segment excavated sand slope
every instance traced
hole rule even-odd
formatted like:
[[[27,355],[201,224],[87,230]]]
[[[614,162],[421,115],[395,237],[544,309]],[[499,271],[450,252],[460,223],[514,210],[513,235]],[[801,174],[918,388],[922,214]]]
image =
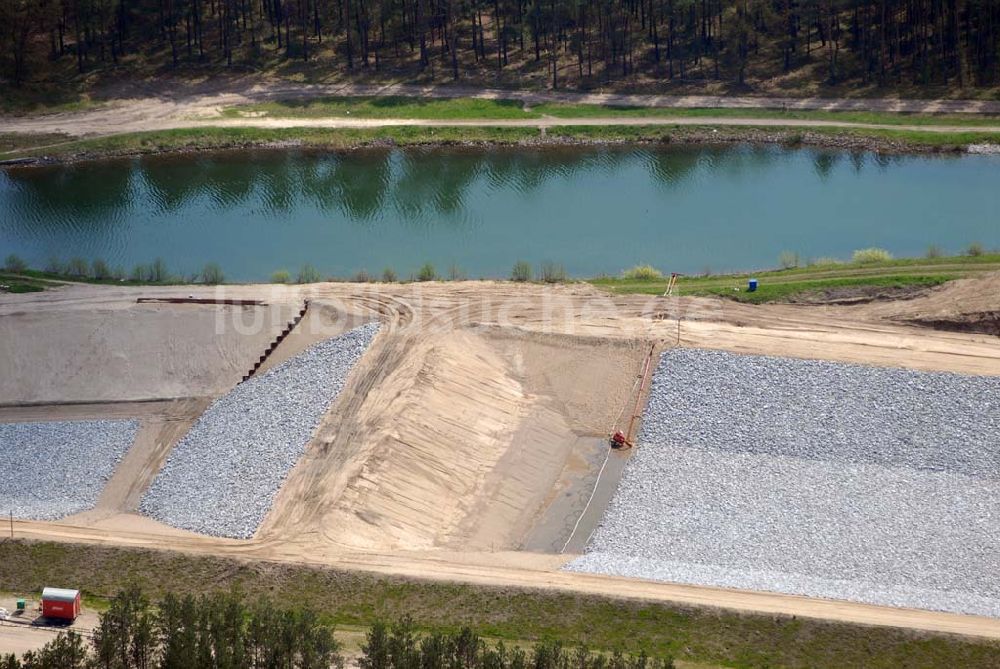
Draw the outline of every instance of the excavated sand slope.
[[[472,329],[448,331],[394,342],[366,357],[371,376],[384,375],[370,386],[352,415],[331,415],[307,457],[296,468],[259,536],[292,538],[319,531],[333,544],[370,549],[420,549],[447,547],[469,550],[492,550],[517,547],[544,508],[580,434],[605,434],[630,392],[645,345],[629,341],[612,343],[511,332]]]

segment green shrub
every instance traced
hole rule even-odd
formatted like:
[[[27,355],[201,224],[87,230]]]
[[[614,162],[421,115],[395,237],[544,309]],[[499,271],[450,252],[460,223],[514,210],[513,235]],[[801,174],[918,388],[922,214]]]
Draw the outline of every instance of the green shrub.
[[[873,247],[864,249],[855,250],[852,256],[853,262],[861,264],[871,264],[885,262],[892,260],[892,255],[887,251],[883,249]]]
[[[104,280],[111,277],[111,272],[106,262],[101,259],[97,259],[92,262],[91,274],[94,279],[100,280]]]
[[[391,268],[385,268],[382,273],[382,281],[389,283],[395,283],[398,279],[397,273]]]
[[[833,266],[839,265],[843,263],[843,261],[837,258],[829,257],[821,257],[809,262],[810,266],[818,267]]]
[[[566,281],[567,276],[564,268],[562,265],[550,262],[545,262],[540,265],[539,277],[542,282],[549,283],[557,283]]]
[[[205,265],[201,273],[201,282],[208,285],[216,285],[224,283],[224,275],[220,266],[216,263],[212,263],[210,262]]]
[[[532,267],[527,261],[518,261],[513,266],[511,274],[511,280],[517,282],[528,282],[532,280]]]
[[[434,266],[430,263],[425,263],[418,272],[415,280],[423,282],[436,280],[437,276]]]
[[[143,264],[138,264],[133,267],[130,276],[130,280],[134,282],[143,282],[147,281],[150,274],[150,270],[148,266]]]
[[[925,257],[929,259],[941,258],[944,254],[940,246],[936,245],[930,245],[925,253]]]
[[[800,267],[800,257],[798,253],[790,251],[784,251],[779,254],[779,264],[782,269],[790,269]]]
[[[357,283],[368,283],[374,280],[373,276],[366,271],[368,270],[362,269],[355,274],[353,281]]]
[[[165,262],[162,258],[156,258],[150,267],[148,280],[155,283],[165,283],[168,279],[168,273]]]
[[[45,267],[45,271],[52,274],[60,275],[65,273],[66,267],[58,257],[53,256],[49,260]]]
[[[87,276],[89,271],[89,264],[82,258],[76,257],[69,261],[66,268],[66,274],[73,277],[83,278]]]
[[[647,281],[661,280],[664,278],[662,272],[648,264],[635,266],[623,272],[622,278],[630,280]]]
[[[300,269],[297,278],[297,283],[301,284],[316,283],[321,281],[321,275],[313,266],[306,264]]]
[[[27,268],[27,263],[18,256],[14,254],[11,254],[6,257],[4,267],[8,272],[19,273],[25,271]]]
[[[983,245],[978,242],[974,242],[968,246],[965,252],[966,255],[972,257],[977,257],[981,256],[985,254],[985,249]]]
[[[291,277],[290,273],[286,270],[279,270],[272,273],[271,278],[271,283],[285,284],[290,283]]]

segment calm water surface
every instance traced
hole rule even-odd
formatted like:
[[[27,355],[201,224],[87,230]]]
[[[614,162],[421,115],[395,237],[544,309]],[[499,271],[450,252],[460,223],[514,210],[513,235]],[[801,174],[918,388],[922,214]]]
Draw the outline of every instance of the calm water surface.
[[[506,276],[515,260],[560,262],[572,276],[611,274],[643,261],[667,271],[696,272],[774,266],[781,251],[792,250],[804,257],[849,256],[853,249],[879,245],[898,255],[922,255],[931,243],[953,252],[973,241],[1000,247],[1000,157],[890,157],[795,148],[626,148],[365,151],[345,154],[264,151],[123,160],[0,172],[0,254],[16,253],[40,268],[53,258],[101,259],[126,268],[162,257],[172,272],[195,273],[207,262],[218,262],[230,280],[261,280],[280,268],[293,271],[308,262],[325,274],[344,276],[391,267],[404,277],[429,261],[443,274],[454,265],[470,276]]]

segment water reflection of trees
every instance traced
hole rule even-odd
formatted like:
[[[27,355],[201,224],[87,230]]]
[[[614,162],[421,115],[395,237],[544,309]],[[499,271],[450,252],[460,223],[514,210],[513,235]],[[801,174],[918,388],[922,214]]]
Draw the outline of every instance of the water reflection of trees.
[[[377,219],[383,210],[391,178],[390,155],[388,151],[364,153],[348,157],[336,157],[313,161],[310,178],[303,179],[303,194],[324,212],[338,211],[354,221],[369,222]]]
[[[469,189],[479,176],[483,168],[484,157],[470,152],[461,152],[443,155],[432,152],[417,151],[398,154],[395,178],[390,185],[392,203],[404,222],[419,223],[434,223],[429,214],[436,214],[453,221],[465,211],[465,204]]]
[[[823,181],[827,181],[840,158],[840,154],[824,151],[814,153],[813,162],[814,170],[818,177]]]
[[[646,164],[649,174],[656,183],[665,186],[676,186],[692,178],[700,166],[704,165],[711,166],[714,162],[711,155],[716,151],[707,149],[703,150],[683,147],[676,150],[658,149],[649,151],[646,155]]]
[[[115,227],[132,206],[135,194],[129,162],[115,161],[88,165],[80,164],[52,167],[12,170],[6,173],[6,177],[13,187],[5,191],[2,212],[10,225],[31,228],[35,233],[77,228],[81,223],[98,230]]]
[[[34,225],[112,225],[134,210],[158,215],[177,212],[201,200],[209,210],[222,211],[244,206],[253,214],[281,217],[306,203],[327,214],[336,212],[353,221],[366,224],[379,220],[385,211],[395,211],[402,223],[419,225],[462,224],[469,219],[470,199],[477,188],[489,193],[505,190],[527,198],[554,180],[570,181],[584,175],[610,176],[631,168],[641,168],[652,182],[673,189],[717,173],[739,179],[788,160],[788,148],[742,147],[593,147],[568,149],[428,150],[376,150],[342,154],[255,152],[84,164],[9,172],[6,179],[15,186],[4,196],[6,210]],[[880,154],[845,153],[803,150],[819,179],[827,180],[843,157],[858,174],[870,165],[883,171],[899,158]]]
[[[733,179],[739,179],[758,174],[788,159],[787,150],[775,147],[758,145],[739,146],[721,145],[717,146],[695,146],[659,147],[648,150],[645,155],[646,168],[653,181],[660,186],[675,189],[690,185],[707,176],[723,175]]]

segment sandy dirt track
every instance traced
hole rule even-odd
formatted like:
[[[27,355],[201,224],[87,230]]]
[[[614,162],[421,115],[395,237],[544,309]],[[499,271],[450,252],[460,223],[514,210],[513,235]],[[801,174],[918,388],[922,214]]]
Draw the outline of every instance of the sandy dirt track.
[[[251,541],[213,539],[171,529],[133,514],[135,495],[177,436],[179,422],[198,412],[195,404],[163,404],[160,427],[147,434],[117,486],[107,488],[102,509],[55,523],[15,521],[16,537],[102,543],[355,569],[432,579],[557,589],[1000,638],[1000,620],[818,600],[790,596],[653,583],[557,571],[570,555],[518,551],[526,536],[542,526],[552,491],[589,465],[578,457],[579,438],[607,436],[632,396],[636,375],[648,347],[690,346],[1000,376],[1000,349],[994,336],[932,330],[907,323],[998,308],[1000,274],[955,282],[909,301],[848,306],[746,305],[711,299],[608,295],[582,283],[551,287],[492,282],[433,283],[398,285],[321,284],[300,287],[234,286],[225,288],[225,297],[262,299],[290,310],[307,298],[323,305],[294,346],[303,346],[326,330],[334,334],[349,323],[379,318],[384,326],[287,482],[258,535]],[[212,296],[216,289],[67,286],[50,292],[0,296],[0,324],[26,312],[58,321],[98,305],[123,310],[139,296],[190,294]],[[65,406],[6,409],[12,412],[66,412]],[[566,528],[552,524],[550,543],[558,544]]]
[[[507,586],[575,592],[611,597],[732,609],[758,613],[809,617],[827,620],[992,638],[1000,638],[1000,620],[988,618],[815,599],[795,596],[679,585],[557,571],[563,560],[557,556],[516,552],[510,553],[343,553],[327,556],[312,551],[299,553],[294,546],[240,544],[207,539],[169,539],[155,535],[15,521],[15,535],[24,538],[82,543],[101,543],[226,556],[238,559],[284,562],[362,571],[437,581],[450,581],[489,586]]]
[[[392,127],[419,127],[434,128],[455,127],[544,128],[597,126],[696,126],[825,128],[912,131],[947,133],[974,131],[990,133],[1000,132],[1000,126],[987,126],[909,125],[877,124],[822,120],[758,118],[749,115],[745,117],[606,117],[564,118],[548,116],[538,119],[450,120],[398,119],[304,118],[269,118],[263,117],[203,119],[168,117],[136,124],[109,124],[100,120],[74,118],[9,122],[0,127],[4,131],[26,133],[61,133],[74,136],[98,136],[132,132],[207,127],[244,128],[302,128],[357,129]]]
[[[811,121],[755,118],[752,109],[847,111],[878,111],[908,113],[1000,114],[999,101],[793,98],[737,96],[681,96],[496,90],[455,86],[383,85],[299,85],[282,82],[227,82],[183,87],[155,87],[127,86],[117,93],[106,106],[82,111],[23,117],[0,117],[0,132],[25,133],[65,133],[72,136],[99,135],[203,126],[360,128],[408,125],[419,126],[545,127],[591,125],[671,125],[800,126],[882,129],[917,129],[932,132],[954,132],[969,129],[961,126],[900,126],[829,121]],[[749,111],[744,118],[648,118],[620,117],[564,119],[551,118],[535,119],[433,121],[406,119],[218,119],[218,114],[223,107],[282,99],[312,99],[326,96],[400,96],[430,98],[473,97],[483,99],[518,99],[528,105],[550,102],[644,107],[745,109]],[[1000,128],[980,128],[989,132],[999,132]]]

